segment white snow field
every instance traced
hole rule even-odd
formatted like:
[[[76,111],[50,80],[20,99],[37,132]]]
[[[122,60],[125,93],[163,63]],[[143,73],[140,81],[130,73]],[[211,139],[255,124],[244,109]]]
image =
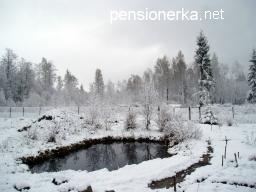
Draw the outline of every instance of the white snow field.
[[[110,130],[100,129],[95,131],[88,126],[83,118],[75,113],[61,110],[52,110],[46,114],[56,116],[55,121],[43,121],[31,123],[38,119],[33,116],[33,118],[24,117],[0,118],[0,192],[16,192],[19,190],[33,192],[56,192],[81,191],[85,190],[88,186],[92,187],[93,192],[103,192],[109,190],[113,190],[116,192],[128,192],[136,191],[140,192],[155,191],[174,191],[174,188],[167,189],[163,188],[153,190],[148,187],[148,184],[155,180],[159,180],[173,176],[178,172],[185,169],[198,162],[203,154],[206,154],[208,145],[206,141],[210,140],[211,145],[213,149],[211,164],[197,168],[194,172],[186,176],[184,181],[177,184],[177,191],[195,192],[222,191],[231,191],[235,192],[248,191],[256,191],[256,105],[245,105],[243,106],[235,106],[236,113],[234,121],[230,116],[230,112],[225,111],[226,108],[222,106],[213,106],[216,116],[223,121],[221,126],[215,126],[196,124],[201,128],[203,135],[201,139],[197,140],[187,140],[169,149],[169,153],[177,153],[174,156],[162,159],[161,158],[145,161],[139,164],[129,165],[114,171],[110,171],[103,169],[91,172],[70,170],[57,172],[31,173],[27,165],[23,164],[19,158],[32,155],[38,155],[39,151],[43,151],[47,149],[53,149],[60,146],[66,146],[87,139],[100,138],[108,136],[118,137],[153,138],[158,139],[163,136],[163,133],[159,132],[155,122],[153,122],[149,131],[144,129],[142,117],[138,116],[138,129],[131,131],[124,131],[124,114],[122,113],[116,116],[118,123],[113,124]],[[46,142],[50,135],[51,137],[53,127],[58,127],[58,134],[55,138],[55,142]],[[222,165],[222,155],[224,155],[225,145],[225,136],[228,140],[225,158]],[[28,125],[32,125],[29,131],[25,131],[19,132],[18,130]],[[58,185],[52,184],[53,179],[63,184]],[[235,162],[234,152],[238,156],[239,151],[239,156]],[[229,127],[227,124],[233,124]]]

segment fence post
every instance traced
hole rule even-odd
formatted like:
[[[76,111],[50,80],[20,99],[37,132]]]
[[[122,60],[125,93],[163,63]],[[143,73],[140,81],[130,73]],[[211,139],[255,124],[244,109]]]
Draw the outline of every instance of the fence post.
[[[226,158],[227,145],[225,145],[224,156],[225,160]]]
[[[238,163],[236,153],[234,153],[236,165],[236,167],[238,167]]]
[[[24,118],[24,106],[23,108],[23,112],[22,110],[23,116]]]
[[[234,107],[232,105],[232,112],[233,120],[235,116],[234,111]]]
[[[174,177],[174,191],[176,192],[177,191],[176,188],[176,174]]]
[[[11,119],[11,111],[12,113],[11,108],[10,106],[9,112],[9,116]]]
[[[41,105],[39,108],[39,116],[41,113]]]
[[[191,109],[190,105],[188,109],[189,111],[189,120],[191,120]]]
[[[199,108],[199,121],[201,118],[201,107],[199,106],[198,110]]]
[[[78,116],[80,111],[79,107],[78,105]]]

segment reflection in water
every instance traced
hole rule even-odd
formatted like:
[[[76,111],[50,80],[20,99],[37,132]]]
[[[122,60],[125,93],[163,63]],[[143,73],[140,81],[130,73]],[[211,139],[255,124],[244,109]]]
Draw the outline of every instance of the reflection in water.
[[[130,143],[123,143],[101,144],[97,144],[85,149],[74,152],[64,157],[52,159],[41,164],[36,165],[31,168],[31,171],[39,173],[42,172],[53,172],[70,169],[75,170],[83,170],[92,171],[104,168],[106,168],[109,170],[115,170],[128,164],[137,164],[143,161],[152,159],[157,158],[162,158],[171,156],[167,151],[168,147],[165,145],[157,143],[135,142]]]

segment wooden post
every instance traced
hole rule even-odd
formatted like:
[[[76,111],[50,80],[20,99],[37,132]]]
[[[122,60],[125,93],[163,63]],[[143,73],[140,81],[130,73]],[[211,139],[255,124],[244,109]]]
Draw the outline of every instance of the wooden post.
[[[22,110],[23,116],[24,118],[24,106],[23,108],[23,112]]]
[[[224,158],[226,159],[226,153],[227,145],[225,145],[225,146]]]
[[[199,108],[199,121],[201,118],[201,107],[199,106],[198,110]]]
[[[239,156],[239,151],[238,154],[238,159],[240,155]]]
[[[39,116],[41,113],[41,105],[39,108]]]
[[[222,167],[223,165],[223,154],[222,156]]]
[[[176,192],[177,191],[176,188],[176,174],[174,177],[174,191]]]
[[[234,112],[235,114],[234,109],[234,107],[232,105],[232,116],[234,120],[235,115]]]
[[[238,167],[238,163],[236,153],[234,153],[236,163],[236,167]]]
[[[11,111],[12,113],[11,108],[10,106],[9,112],[9,116],[11,119]]]
[[[188,110],[189,115],[188,113],[189,118],[188,116],[189,120],[191,120],[191,107],[189,105]]]
[[[167,103],[168,105],[169,95],[169,89],[167,87],[167,93],[166,100],[167,98]]]
[[[80,112],[79,106],[78,107],[78,116]]]

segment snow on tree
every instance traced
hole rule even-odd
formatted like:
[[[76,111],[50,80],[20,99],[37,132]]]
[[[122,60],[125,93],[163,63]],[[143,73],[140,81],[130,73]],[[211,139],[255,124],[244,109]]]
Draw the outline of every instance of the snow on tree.
[[[44,103],[44,101],[42,97],[40,97],[40,95],[34,92],[32,92],[29,97],[24,99],[23,104],[24,106],[31,107],[38,107],[43,105]]]
[[[5,99],[10,102],[12,101],[16,94],[16,89],[15,85],[16,85],[15,81],[16,75],[16,70],[17,55],[10,49],[6,49],[4,54],[1,59],[1,69],[3,74],[1,75],[1,79],[3,83],[3,88],[5,95]]]
[[[172,120],[171,119],[172,114],[168,111],[168,107],[165,105],[161,105],[163,106],[158,106],[157,118],[156,122],[159,128],[159,131],[162,132],[166,129],[168,121]]]
[[[157,122],[159,129],[159,131],[163,132],[169,136],[172,141],[176,142],[180,142],[189,139],[199,139],[202,135],[202,134],[201,130],[197,127],[195,125],[192,121],[184,121],[181,116],[182,115],[172,113],[169,109],[167,105],[162,105],[159,110],[158,113],[158,117]]]
[[[19,101],[22,102],[30,96],[30,93],[35,83],[35,75],[34,71],[32,67],[32,63],[28,62],[24,59],[22,58],[20,62],[19,61],[19,66],[18,71],[16,77],[17,95],[16,93],[15,101]]]
[[[0,106],[5,106],[6,105],[6,101],[3,89],[0,89]]]
[[[202,30],[197,38],[197,44],[198,48],[196,50],[195,61],[195,65],[198,71],[199,81],[199,103],[201,106],[210,102],[210,94],[211,90],[213,87],[214,83],[212,71],[211,62],[209,56],[209,48],[208,41],[206,37],[203,33]]]
[[[249,68],[248,79],[248,83],[250,87],[250,89],[247,99],[249,103],[256,103],[256,51],[254,48],[252,55],[252,57],[250,61],[252,63]]]
[[[90,92],[90,95],[88,100],[89,104],[87,113],[86,114],[86,120],[88,124],[93,125],[96,127],[94,128],[98,128],[97,124],[98,126],[100,122],[100,110],[101,106],[100,103],[100,99],[96,93],[94,92]]]
[[[106,97],[108,102],[114,104],[112,103],[116,103],[116,98],[115,89],[115,85],[112,81],[108,81],[107,85],[106,86]]]
[[[223,82],[223,80],[221,76],[219,63],[217,55],[214,53],[211,60],[211,63],[213,76],[215,80],[215,88],[212,93],[212,100],[215,102],[220,101],[221,94]]]
[[[155,74],[156,82],[159,94],[164,100],[165,97],[168,103],[169,98],[169,94],[170,78],[170,63],[167,57],[165,56],[162,58],[158,58],[155,67]]]
[[[78,105],[81,105],[85,103],[87,96],[83,86],[83,84],[81,84],[79,89],[78,98],[77,97],[78,103],[77,101]]]
[[[154,107],[156,103],[157,99],[157,93],[155,89],[153,78],[153,73],[149,73],[151,72],[149,70],[148,73],[144,73],[144,87],[142,95],[143,117],[144,115],[145,122],[145,126],[148,131],[150,125],[153,113]]]
[[[129,97],[130,97],[132,102],[136,102],[140,100],[140,97],[141,91],[143,87],[143,83],[142,78],[138,75],[130,75],[132,76],[128,79],[127,84],[127,89],[126,89],[128,93]]]
[[[49,90],[53,88],[54,83],[56,79],[56,75],[55,72],[56,70],[54,65],[45,58],[42,58],[42,60],[38,67],[39,67],[38,75],[40,82],[41,83],[44,90]]]
[[[210,106],[207,106],[204,112],[203,113],[203,114],[199,121],[201,122],[199,123],[205,124],[216,125],[218,124],[218,120],[215,116]]]
[[[186,76],[186,64],[185,62],[183,53],[180,51],[179,50],[177,57],[176,57],[174,62],[173,63],[174,77],[176,85],[176,90],[178,90],[179,103],[184,104],[187,102],[187,93]]]
[[[95,75],[94,90],[96,94],[99,98],[103,99],[104,95],[104,83],[102,73],[100,69],[96,69]]]
[[[76,104],[76,99],[78,92],[77,88],[78,84],[78,81],[76,77],[72,74],[71,73],[68,69],[64,77],[64,87],[65,97],[65,101],[67,105],[73,104],[74,101]]]
[[[125,129],[128,130],[132,130],[136,129],[137,125],[136,120],[136,114],[133,110],[129,108],[129,110],[126,117],[125,124]]]
[[[61,91],[64,85],[63,81],[60,75],[59,77],[58,75],[57,80],[57,86],[56,87],[57,91]]]
[[[232,81],[231,81],[229,86],[233,89],[229,92],[231,92],[231,102],[234,104],[241,104],[245,102],[246,98],[246,94],[249,90],[248,83],[245,75],[243,66],[237,61],[232,65],[230,77]]]
[[[193,69],[192,67],[191,67],[186,70],[186,79],[187,95],[187,103],[195,103],[197,102],[192,100],[196,98],[193,97],[193,94],[197,91],[198,85],[198,81],[196,73]]]
[[[54,90],[54,88],[53,86],[56,79],[56,75],[55,70],[56,72],[55,66],[45,58],[42,58],[42,60],[37,67],[37,80],[40,86],[40,95],[45,99],[45,103],[46,103],[51,100],[52,95]]]

